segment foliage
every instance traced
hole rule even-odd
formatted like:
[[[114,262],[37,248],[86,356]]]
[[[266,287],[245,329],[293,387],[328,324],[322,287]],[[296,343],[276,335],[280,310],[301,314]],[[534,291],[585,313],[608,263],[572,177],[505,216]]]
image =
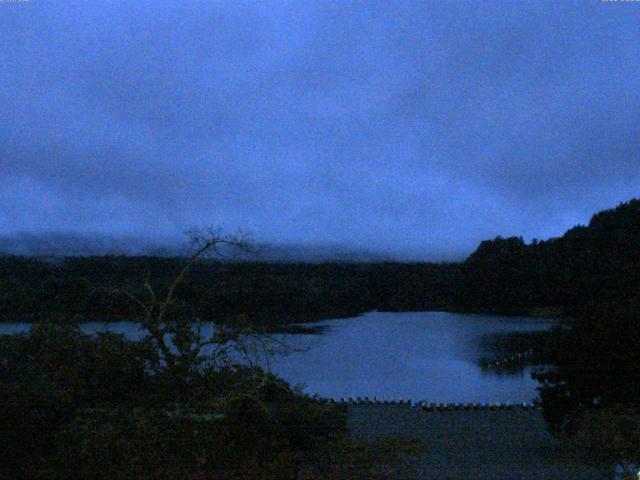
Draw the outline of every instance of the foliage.
[[[87,335],[65,317],[63,322],[36,324],[29,333],[0,338],[0,477],[56,479],[205,479],[241,478],[270,479],[337,478],[374,478],[384,469],[401,465],[410,448],[400,443],[362,448],[349,443],[344,407],[329,405],[294,392],[287,383],[249,363],[239,363],[229,350],[248,354],[246,322],[234,322],[217,328],[209,337],[202,335],[200,319],[186,316],[175,294],[202,256],[220,246],[242,246],[233,238],[200,231],[194,233],[195,253],[178,269],[171,281],[158,287],[146,275],[142,286],[145,297],[128,289],[111,288],[106,291],[116,298],[124,297],[139,307],[138,314],[145,336],[137,343],[112,334]]]
[[[554,336],[553,355],[553,367],[534,376],[541,383],[539,400],[549,427],[571,450],[609,479],[634,478],[640,465],[640,380],[638,376],[640,369],[640,326],[638,310],[632,307],[616,305],[604,305],[585,312]]]
[[[535,308],[548,307],[560,308],[565,314],[574,315],[584,310],[585,306],[605,304],[637,304],[639,300],[640,280],[640,200],[632,200],[613,209],[601,212],[593,216],[589,225],[576,227],[566,232],[562,237],[541,241],[534,241],[528,245],[518,238],[503,239],[499,237],[492,242],[483,242],[478,249],[464,264],[464,279],[463,297],[456,301],[463,309],[503,311],[515,313],[525,313]]]
[[[610,479],[637,480],[637,474],[640,469],[640,411],[622,408],[608,408],[588,412],[581,415],[577,422],[577,430],[569,435],[564,435],[565,444],[587,464],[601,472],[605,478]]]
[[[296,394],[284,382],[258,369],[235,366],[226,353],[246,333],[288,322],[349,315],[368,310],[420,310],[437,309],[526,313],[536,309],[558,310],[578,317],[569,330],[559,332],[551,353],[554,367],[539,375],[542,410],[553,431],[588,446],[603,441],[589,436],[599,432],[614,446],[619,438],[634,438],[635,430],[624,430],[628,415],[612,422],[616,429],[596,428],[611,407],[633,412],[640,404],[640,337],[638,315],[640,281],[640,199],[594,215],[588,226],[571,229],[563,237],[527,244],[519,237],[486,241],[461,264],[277,264],[200,261],[203,254],[220,246],[242,246],[242,240],[208,231],[194,232],[195,255],[189,258],[113,257],[71,258],[53,262],[0,255],[0,310],[3,320],[38,319],[56,323],[35,325],[30,333],[0,339],[0,478],[69,478],[69,467],[82,461],[76,478],[247,478],[371,478],[401,460],[403,448],[357,447],[346,440],[344,412]],[[139,319],[148,334],[142,342],[130,342],[114,335],[85,336],[74,324],[80,320]],[[200,318],[223,323],[212,338],[203,338],[196,327]],[[215,347],[213,356],[205,347]]]
[[[394,443],[385,446],[355,446],[348,441],[344,407],[329,405],[296,393],[285,382],[259,370],[239,367],[216,368],[206,367],[190,379],[188,403],[184,403],[185,393],[177,390],[170,377],[147,367],[148,346],[113,335],[88,336],[73,326],[37,325],[29,334],[0,337],[0,429],[0,478],[151,479],[182,478],[369,478],[379,470],[398,468],[404,462],[403,452],[411,453],[410,444]]]
[[[353,315],[370,310],[451,310],[521,314],[544,310],[574,315],[586,305],[606,303],[634,304],[639,301],[640,282],[640,199],[594,215],[589,225],[572,228],[561,237],[527,244],[519,237],[501,238],[483,242],[465,262],[446,264],[424,263],[385,263],[363,264],[336,263],[316,264],[244,262],[234,263],[211,259],[192,265],[175,292],[170,315],[226,322],[244,313],[257,326],[271,328],[284,323]],[[106,256],[60,259],[56,262],[0,255],[0,320],[49,318],[54,315],[100,320],[130,319],[139,314],[139,306],[122,296],[114,297],[107,290],[133,287],[131,293],[144,296],[147,282],[157,290],[167,289],[189,260],[180,258]]]
[[[541,382],[540,397],[544,415],[553,431],[570,431],[575,428],[575,419],[583,412],[596,408],[609,407],[620,405],[632,407],[640,406],[640,330],[639,314],[637,308],[609,305],[587,311],[570,324],[570,328],[558,333],[553,353],[553,367],[535,376]]]
[[[77,327],[69,326],[35,324],[29,334],[0,336],[0,430],[3,434],[0,438],[1,464],[6,467],[13,465],[20,471],[21,466],[36,470],[55,449],[53,438],[58,429],[73,418],[80,409],[114,405],[135,405],[140,403],[151,386],[146,371],[144,346],[131,343],[116,335],[104,334],[91,338],[81,333]]]

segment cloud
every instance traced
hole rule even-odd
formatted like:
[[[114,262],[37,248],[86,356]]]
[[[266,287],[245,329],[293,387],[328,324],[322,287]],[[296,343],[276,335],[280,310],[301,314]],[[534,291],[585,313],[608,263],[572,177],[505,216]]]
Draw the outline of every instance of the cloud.
[[[315,242],[374,248],[423,259],[455,258],[468,253],[480,240],[500,234],[542,237],[559,234],[597,211],[638,194],[640,97],[634,81],[640,73],[638,11],[633,5],[594,4],[369,2],[90,2],[42,2],[0,5],[0,63],[0,179],[0,232],[57,230],[174,237],[191,225],[210,223],[252,229],[260,239],[285,243]]]

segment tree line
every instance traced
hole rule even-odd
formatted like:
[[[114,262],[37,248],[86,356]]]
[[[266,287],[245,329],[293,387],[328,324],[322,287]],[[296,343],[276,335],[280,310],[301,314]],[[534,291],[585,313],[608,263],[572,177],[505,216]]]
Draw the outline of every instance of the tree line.
[[[353,445],[348,439],[344,412],[293,391],[287,384],[263,371],[202,354],[202,343],[191,326],[194,319],[220,321],[222,337],[211,340],[220,354],[231,340],[259,326],[356,314],[368,310],[445,310],[526,313],[536,310],[567,315],[572,320],[557,330],[550,354],[551,367],[537,375],[544,416],[552,430],[613,479],[621,466],[631,472],[640,464],[640,307],[640,201],[634,200],[594,215],[588,226],[573,228],[560,238],[526,244],[521,238],[499,238],[483,242],[465,262],[454,264],[292,264],[197,262],[182,258],[126,257],[67,258],[55,261],[11,256],[0,256],[0,310],[3,320],[40,320],[28,334],[0,336],[0,475],[15,478],[373,478],[381,466],[397,465],[409,445]],[[75,324],[81,320],[139,319],[149,334],[138,343],[110,334],[87,336]],[[161,345],[167,333],[178,344],[175,355]],[[164,302],[155,292],[167,292]]]
[[[349,316],[372,310],[422,310],[447,307],[443,301],[458,275],[458,267],[445,264],[355,264],[330,263],[322,264],[294,264],[254,262],[232,263],[205,260],[197,265],[177,291],[173,313],[225,323],[242,315],[261,327],[297,322]],[[159,289],[166,285],[185,263],[184,258],[140,257],[78,257],[61,259],[55,263],[39,259],[4,255],[0,260],[0,321],[31,321],[45,318],[99,320],[124,320],[136,317],[138,307],[126,299],[112,294],[113,290],[126,285],[141,293],[147,278]]]
[[[176,294],[202,255],[222,244],[237,243],[234,238],[207,234],[195,237],[199,242],[192,256],[185,260],[167,285],[158,288],[147,274],[143,281],[144,295],[125,286],[107,290],[140,307],[135,319],[140,322],[143,337],[135,342],[111,333],[86,334],[74,323],[37,322],[29,332],[0,337],[0,477],[20,479],[137,479],[226,480],[252,478],[258,480],[368,479],[387,478],[387,473],[411,468],[406,459],[420,450],[417,442],[399,440],[362,444],[349,439],[344,407],[327,403],[302,394],[255,363],[256,345],[268,354],[270,338],[240,325],[221,325],[211,333],[203,333],[197,319],[175,314]]]
[[[199,263],[177,292],[176,313],[224,322],[244,315],[257,325],[270,326],[286,323],[349,316],[372,310],[399,311],[439,310],[515,314],[545,313],[575,315],[588,304],[637,303],[640,278],[640,200],[634,200],[594,215],[588,225],[572,228],[561,237],[527,243],[520,237],[501,238],[485,241],[462,263],[328,263],[318,264],[249,262],[229,263],[212,260]],[[71,318],[76,317],[92,320],[116,320],[134,318],[136,305],[108,293],[110,289],[130,284],[142,290],[145,278],[150,278],[160,288],[186,263],[184,258],[110,256],[92,257],[75,257],[50,260],[5,255],[0,257],[0,320],[5,321],[28,321],[45,317]]]

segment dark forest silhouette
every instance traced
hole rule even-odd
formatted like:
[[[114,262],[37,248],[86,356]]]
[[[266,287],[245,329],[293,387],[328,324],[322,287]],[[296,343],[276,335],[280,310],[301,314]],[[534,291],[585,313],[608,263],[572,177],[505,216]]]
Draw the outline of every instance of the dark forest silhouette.
[[[177,293],[179,310],[186,315],[223,322],[245,315],[257,325],[272,326],[292,322],[349,316],[373,309],[391,311],[444,310],[514,314],[574,315],[590,305],[606,303],[631,304],[637,302],[640,280],[640,200],[632,200],[613,209],[597,213],[588,225],[572,228],[561,237],[527,244],[519,237],[485,240],[463,263],[324,263],[318,264],[254,262],[228,263],[212,261],[200,263]],[[185,264],[182,258],[111,256],[63,258],[54,263],[41,259],[5,255],[0,258],[0,316],[3,321],[27,321],[44,318],[99,320],[131,319],[135,317],[135,304],[105,293],[104,288],[132,284],[141,289],[147,276],[162,287]]]
[[[617,465],[639,465],[640,353],[639,309],[640,271],[640,199],[594,215],[588,226],[575,227],[559,238],[527,244],[520,238],[500,238],[484,242],[461,264],[410,263],[325,264],[224,263],[211,260],[189,264],[186,258],[108,256],[65,258],[56,262],[7,255],[0,257],[0,312],[4,321],[38,321],[29,334],[0,336],[0,425],[2,429],[0,473],[15,478],[370,478],[380,465],[397,466],[404,454],[418,451],[413,444],[356,445],[347,440],[344,410],[294,392],[285,382],[258,370],[231,364],[199,366],[177,383],[170,362],[158,363],[159,352],[152,342],[132,342],[114,334],[84,335],[76,324],[85,320],[140,319],[141,302],[130,301],[147,293],[169,291],[171,302],[161,302],[162,314],[180,326],[189,319],[216,320],[235,333],[280,327],[291,322],[352,315],[369,310],[446,310],[563,316],[567,321],[556,330],[546,357],[552,366],[536,375],[541,384],[540,403],[550,428],[610,476]],[[188,361],[193,349],[179,350]]]

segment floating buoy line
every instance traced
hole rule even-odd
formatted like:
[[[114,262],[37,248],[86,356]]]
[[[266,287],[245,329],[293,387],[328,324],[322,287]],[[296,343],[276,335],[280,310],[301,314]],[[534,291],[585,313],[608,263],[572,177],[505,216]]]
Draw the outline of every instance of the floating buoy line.
[[[482,360],[479,362],[481,368],[495,371],[509,370],[523,368],[529,364],[534,356],[534,352],[532,348],[524,351],[515,353],[511,355],[497,359],[487,360]]]
[[[423,401],[416,402],[411,400],[402,399],[394,400],[380,400],[376,398],[362,397],[350,397],[337,399],[329,398],[316,398],[321,402],[329,404],[340,404],[358,406],[392,405],[409,407],[423,411],[462,411],[491,410],[541,410],[537,404],[531,402],[513,403],[504,403],[500,402],[492,403],[452,403],[444,402],[434,403]]]

